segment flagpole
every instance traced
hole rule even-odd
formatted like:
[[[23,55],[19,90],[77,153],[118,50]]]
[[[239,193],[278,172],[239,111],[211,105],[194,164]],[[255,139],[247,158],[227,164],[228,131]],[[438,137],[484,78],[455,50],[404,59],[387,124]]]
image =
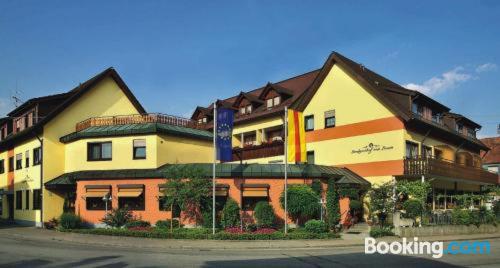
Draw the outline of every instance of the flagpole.
[[[284,219],[285,223],[284,228],[285,235],[286,234],[288,233],[287,212],[287,179],[288,173],[287,175],[288,163],[288,155],[287,157],[288,151],[288,147],[287,149],[288,141],[288,125],[287,121],[288,115],[288,110],[287,106],[285,106],[284,111],[285,111],[284,124],[284,133],[285,138],[284,147],[284,157],[285,165],[284,178],[285,184],[284,189],[284,214],[285,212]]]
[[[216,220],[215,218],[216,214],[215,209],[215,203],[216,176],[216,170],[217,150],[216,144],[217,136],[217,110],[216,103],[215,101],[213,107],[214,105],[213,134],[213,142],[214,150],[213,169],[212,194],[212,218],[213,216],[212,223],[212,232],[215,236],[215,224]]]

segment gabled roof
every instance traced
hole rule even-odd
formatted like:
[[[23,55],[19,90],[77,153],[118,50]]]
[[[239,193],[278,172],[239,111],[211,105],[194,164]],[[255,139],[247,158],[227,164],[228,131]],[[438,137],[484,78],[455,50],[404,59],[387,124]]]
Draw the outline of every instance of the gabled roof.
[[[65,100],[48,114],[34,125],[15,134],[8,137],[4,140],[0,142],[0,150],[5,147],[17,141],[28,137],[32,137],[35,133],[40,133],[44,125],[58,115],[92,88],[104,79],[110,77],[114,80],[138,111],[140,113],[146,113],[145,109],[142,106],[119,75],[114,68],[109,68],[93,77],[66,93],[51,96],[41,97],[43,99],[51,98],[54,96],[60,96]]]
[[[486,164],[500,164],[500,136],[496,137],[494,137],[481,139],[481,141],[485,144],[490,148],[490,151],[483,151],[481,152],[481,156],[483,159],[483,163]]]
[[[281,95],[293,96],[293,92],[291,90],[287,89],[284,87],[277,84],[274,84],[270,82],[268,82],[268,83],[264,88],[260,94],[259,97],[259,99],[264,99],[264,98],[268,93],[269,91],[273,90],[280,94]]]
[[[240,103],[243,99],[247,99],[250,102],[256,104],[263,104],[263,101],[256,96],[244,92],[240,92],[240,93],[236,99],[233,104],[233,107],[238,107]]]

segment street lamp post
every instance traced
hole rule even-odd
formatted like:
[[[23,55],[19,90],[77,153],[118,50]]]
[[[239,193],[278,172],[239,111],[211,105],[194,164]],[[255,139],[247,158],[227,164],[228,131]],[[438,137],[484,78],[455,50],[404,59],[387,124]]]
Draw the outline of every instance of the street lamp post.
[[[105,215],[109,214],[108,213],[108,202],[111,201],[112,198],[111,195],[110,196],[108,192],[102,199],[105,203]]]
[[[319,202],[318,202],[320,205],[320,220],[323,221],[323,205],[326,204],[326,200],[325,200],[322,198],[321,197]]]

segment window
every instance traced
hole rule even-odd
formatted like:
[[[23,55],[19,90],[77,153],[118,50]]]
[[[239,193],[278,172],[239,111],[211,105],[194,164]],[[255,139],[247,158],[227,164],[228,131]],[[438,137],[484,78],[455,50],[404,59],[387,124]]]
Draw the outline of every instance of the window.
[[[126,208],[130,210],[145,210],[145,198],[144,185],[118,185],[118,202],[119,208]]]
[[[137,139],[133,140],[133,159],[146,159],[146,140],[144,139]]]
[[[252,106],[251,104],[249,105],[245,105],[247,106],[240,107],[240,114],[248,114],[252,112]]]
[[[252,106],[251,105],[247,105],[246,108],[246,113],[248,113],[248,114],[252,112]]]
[[[267,99],[267,108],[269,109],[273,107],[273,99]]]
[[[307,164],[315,164],[315,155],[314,151],[308,151],[307,154]]]
[[[0,161],[0,174],[6,173],[5,172],[5,163],[3,162],[5,162],[2,158]]]
[[[252,211],[254,210],[257,203],[261,201],[269,202],[268,197],[243,197],[242,200],[242,206],[243,210],[248,210]]]
[[[304,122],[305,120],[305,131],[310,131],[314,130],[314,115],[308,115],[310,116],[306,116]]]
[[[99,143],[88,143],[88,161],[101,161],[112,160],[112,143],[110,142],[101,142]]]
[[[241,107],[240,110],[240,114],[245,114],[246,109],[244,108],[246,107]]]
[[[30,165],[30,158],[29,151],[26,151],[25,154],[25,167],[29,167]]]
[[[407,159],[413,159],[418,157],[418,144],[411,142],[407,141],[406,144],[406,155],[405,155]]]
[[[199,118],[198,121],[199,124],[206,123],[207,123],[207,117],[202,117],[204,118]]]
[[[336,120],[335,115],[335,110],[325,111],[325,128],[335,127]]]
[[[42,160],[41,149],[40,147],[33,149],[33,166],[41,164]]]
[[[422,145],[421,149],[421,153],[422,157],[427,158],[432,158],[432,148],[424,145]]]
[[[412,103],[412,112],[415,114],[419,114],[417,115],[423,116],[423,106],[421,106],[416,103]]]
[[[20,154],[16,154],[16,170],[22,169],[22,153],[18,153]]]
[[[14,171],[14,157],[9,157],[8,164],[8,171],[10,172]]]
[[[86,197],[86,209],[89,210],[105,210],[106,208],[106,202],[108,210],[112,209],[111,200],[108,199],[107,198],[105,202],[102,197]]]
[[[460,133],[463,133],[463,125],[461,124],[456,124],[456,131]]]
[[[29,210],[30,198],[30,192],[29,190],[25,190],[25,209],[28,210]]]
[[[42,198],[41,193],[41,189],[36,189],[34,190],[33,191],[33,204],[32,209],[35,210],[40,210],[41,208],[41,202]]]
[[[15,201],[16,206],[16,210],[22,210],[22,192],[24,191],[18,190],[20,191],[16,191],[15,193],[16,203]]]

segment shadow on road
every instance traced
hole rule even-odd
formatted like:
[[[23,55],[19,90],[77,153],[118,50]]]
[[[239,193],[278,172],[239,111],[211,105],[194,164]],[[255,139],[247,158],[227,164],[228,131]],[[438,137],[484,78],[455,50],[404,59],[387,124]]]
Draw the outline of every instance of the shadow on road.
[[[398,255],[381,255],[379,254],[367,255],[363,253],[348,253],[346,254],[341,254],[317,256],[297,257],[284,254],[283,258],[260,259],[246,260],[210,261],[206,262],[203,267],[291,267],[376,267],[382,267],[386,268],[391,267],[432,267],[449,268],[462,267],[449,264],[436,260],[410,256]]]
[[[117,268],[126,267],[129,265],[123,261],[98,266],[97,263],[114,259],[122,257],[123,256],[99,256],[101,257],[96,257],[83,259],[79,261],[50,267],[56,267],[60,268],[71,267],[80,267],[89,265],[95,267],[108,267]],[[7,267],[43,267],[47,266],[52,265],[52,261],[41,259],[33,259],[31,260],[27,260],[17,261],[0,265],[0,268]]]

